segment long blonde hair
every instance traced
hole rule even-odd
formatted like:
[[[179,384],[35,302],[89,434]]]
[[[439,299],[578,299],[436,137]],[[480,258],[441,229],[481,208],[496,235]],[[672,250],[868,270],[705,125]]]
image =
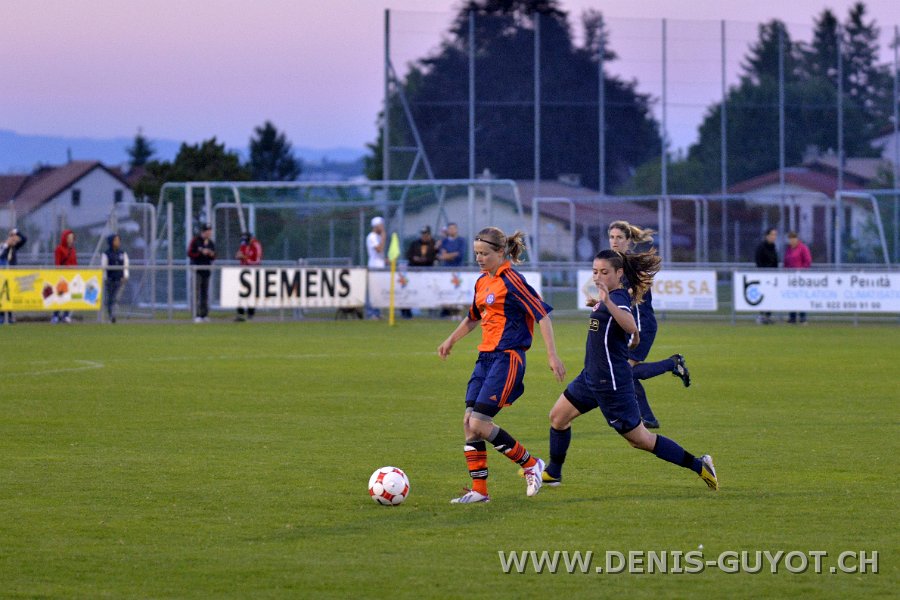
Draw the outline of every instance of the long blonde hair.
[[[513,264],[521,264],[523,255],[527,248],[525,242],[525,234],[521,231],[517,230],[510,236],[506,236],[503,231],[496,227],[487,227],[478,232],[474,240],[486,243],[496,250],[504,252],[504,256],[508,256]]]
[[[623,220],[618,220],[611,223],[608,228],[608,234],[614,229],[618,229],[624,232],[626,239],[633,245],[652,241],[655,231],[651,229],[643,229],[628,222]]]

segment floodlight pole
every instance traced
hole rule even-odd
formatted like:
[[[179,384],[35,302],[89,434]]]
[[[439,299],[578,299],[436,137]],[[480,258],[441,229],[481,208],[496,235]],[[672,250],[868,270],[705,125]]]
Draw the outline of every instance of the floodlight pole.
[[[541,163],[540,149],[541,139],[541,110],[540,103],[541,89],[540,80],[541,76],[540,61],[540,48],[541,44],[540,33],[541,13],[536,11],[534,14],[534,50],[533,54],[534,64],[534,197],[538,197],[540,193]],[[531,232],[534,237],[532,244],[536,245],[537,232]],[[537,257],[535,257],[532,262],[536,262]]]
[[[604,59],[605,43],[603,25],[602,21],[598,26],[598,184],[600,196],[605,198],[606,192],[606,177],[605,173],[606,151],[605,128],[605,112],[606,114],[605,97]]]
[[[727,193],[727,80],[726,57],[726,20],[721,20],[721,87],[722,95],[720,115],[720,138],[721,172],[722,216],[721,226],[722,230],[722,238],[721,242],[723,262],[727,261],[727,201],[725,197]]]
[[[389,140],[390,122],[390,9],[385,9],[384,18],[384,94],[382,132],[382,179],[386,181],[390,180],[390,144]]]

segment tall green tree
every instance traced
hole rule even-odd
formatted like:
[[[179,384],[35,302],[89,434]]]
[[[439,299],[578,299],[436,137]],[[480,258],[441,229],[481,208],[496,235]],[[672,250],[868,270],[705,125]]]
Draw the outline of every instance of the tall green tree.
[[[605,61],[616,57],[605,48],[605,27],[599,13],[589,13],[583,22],[585,44],[576,46],[568,18],[557,0],[473,0],[463,5],[438,51],[412,64],[401,85],[436,177],[466,177],[468,173],[468,83],[469,12],[475,12],[476,171],[490,170],[495,176],[522,179],[534,177],[534,67],[535,17],[540,14],[541,126],[541,178],[555,178],[562,173],[579,173],[585,185],[598,186],[598,53],[602,42]],[[635,167],[659,152],[659,128],[651,114],[649,97],[636,91],[636,84],[606,74],[606,178],[610,187],[626,179]],[[413,142],[398,97],[391,100],[391,146],[410,146]],[[382,179],[381,131],[378,140],[369,146],[373,153],[367,160],[367,174],[373,179]],[[411,155],[391,153],[391,178],[405,178],[413,160]]]
[[[295,181],[302,171],[302,163],[294,155],[291,144],[283,132],[279,132],[270,121],[266,121],[263,126],[254,128],[255,135],[250,141],[250,157],[248,165],[253,179],[260,181]]]
[[[840,33],[838,19],[830,9],[825,9],[814,21],[814,28],[812,41],[809,45],[803,47],[803,61],[807,78],[822,78],[828,80],[837,88],[838,62],[838,37]]]
[[[844,27],[845,64],[844,69],[846,76],[845,92],[870,120],[865,125],[865,134],[871,139],[887,124],[891,111],[891,80],[889,70],[878,64],[880,30],[874,20],[867,21],[867,10],[863,2],[857,2],[850,9]]]
[[[808,148],[815,147],[822,151],[836,151],[838,146],[837,89],[837,57],[840,26],[834,14],[826,9],[816,18],[813,38],[809,44],[794,42],[780,20],[759,25],[758,37],[742,63],[743,72],[738,85],[731,87],[726,96],[726,115],[728,183],[733,183],[777,169],[779,165],[778,68],[779,38],[784,45],[785,157],[787,166],[799,164]],[[878,29],[860,17],[866,12],[859,4],[852,9],[842,38],[845,90],[843,106],[845,156],[869,156],[874,154],[869,144],[873,134],[885,121],[876,110],[867,110],[865,106],[878,106],[877,100],[860,100],[867,93],[877,99],[877,89],[860,88],[854,93],[851,81],[866,81],[879,76],[873,57],[877,55],[877,45],[870,35]],[[682,170],[699,175],[692,193],[719,190],[721,157],[721,102],[711,105],[699,129],[699,141],[689,149],[688,160],[693,164]],[[850,34],[853,19],[866,27],[867,33]],[[861,41],[854,46],[848,42],[852,34]],[[677,163],[673,168],[673,174],[679,172]]]
[[[152,144],[143,134],[142,130],[139,129],[131,146],[125,149],[130,158],[129,163],[132,168],[145,165],[155,153],[155,149]]]
[[[208,181],[246,181],[251,179],[250,169],[241,164],[239,154],[226,150],[224,143],[218,143],[214,137],[195,145],[182,144],[174,161],[150,161],[146,166],[147,172],[135,187],[134,191],[137,196],[148,197],[155,202],[164,183],[169,182]]]

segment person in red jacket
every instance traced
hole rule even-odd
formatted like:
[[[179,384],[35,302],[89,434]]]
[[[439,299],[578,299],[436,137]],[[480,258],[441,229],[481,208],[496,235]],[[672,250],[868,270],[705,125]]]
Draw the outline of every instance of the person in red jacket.
[[[55,250],[55,264],[57,267],[62,266],[77,266],[77,255],[75,247],[75,235],[72,230],[67,229],[62,232],[60,243]],[[70,311],[54,311],[51,322],[56,324],[61,321],[65,323],[71,323]]]
[[[785,269],[808,269],[811,265],[811,254],[809,249],[800,239],[796,232],[792,231],[788,233],[788,241],[789,243],[784,255],[783,264]],[[807,316],[805,312],[799,312],[799,322],[797,312],[791,312],[789,315],[788,323],[793,323],[806,324],[807,320]]]
[[[241,242],[238,250],[236,256],[242,266],[256,266],[261,263],[263,251],[260,241],[255,238],[251,232],[244,232],[241,236]],[[242,307],[238,307],[236,321],[244,321],[245,309]],[[247,307],[246,314],[248,319],[252,319],[255,313],[255,307]]]

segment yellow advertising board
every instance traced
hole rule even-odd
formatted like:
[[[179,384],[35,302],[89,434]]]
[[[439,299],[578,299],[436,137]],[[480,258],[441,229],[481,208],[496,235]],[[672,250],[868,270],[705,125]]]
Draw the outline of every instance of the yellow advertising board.
[[[102,305],[102,292],[103,272],[99,269],[46,269],[0,268],[0,311],[46,311],[99,310]]]

